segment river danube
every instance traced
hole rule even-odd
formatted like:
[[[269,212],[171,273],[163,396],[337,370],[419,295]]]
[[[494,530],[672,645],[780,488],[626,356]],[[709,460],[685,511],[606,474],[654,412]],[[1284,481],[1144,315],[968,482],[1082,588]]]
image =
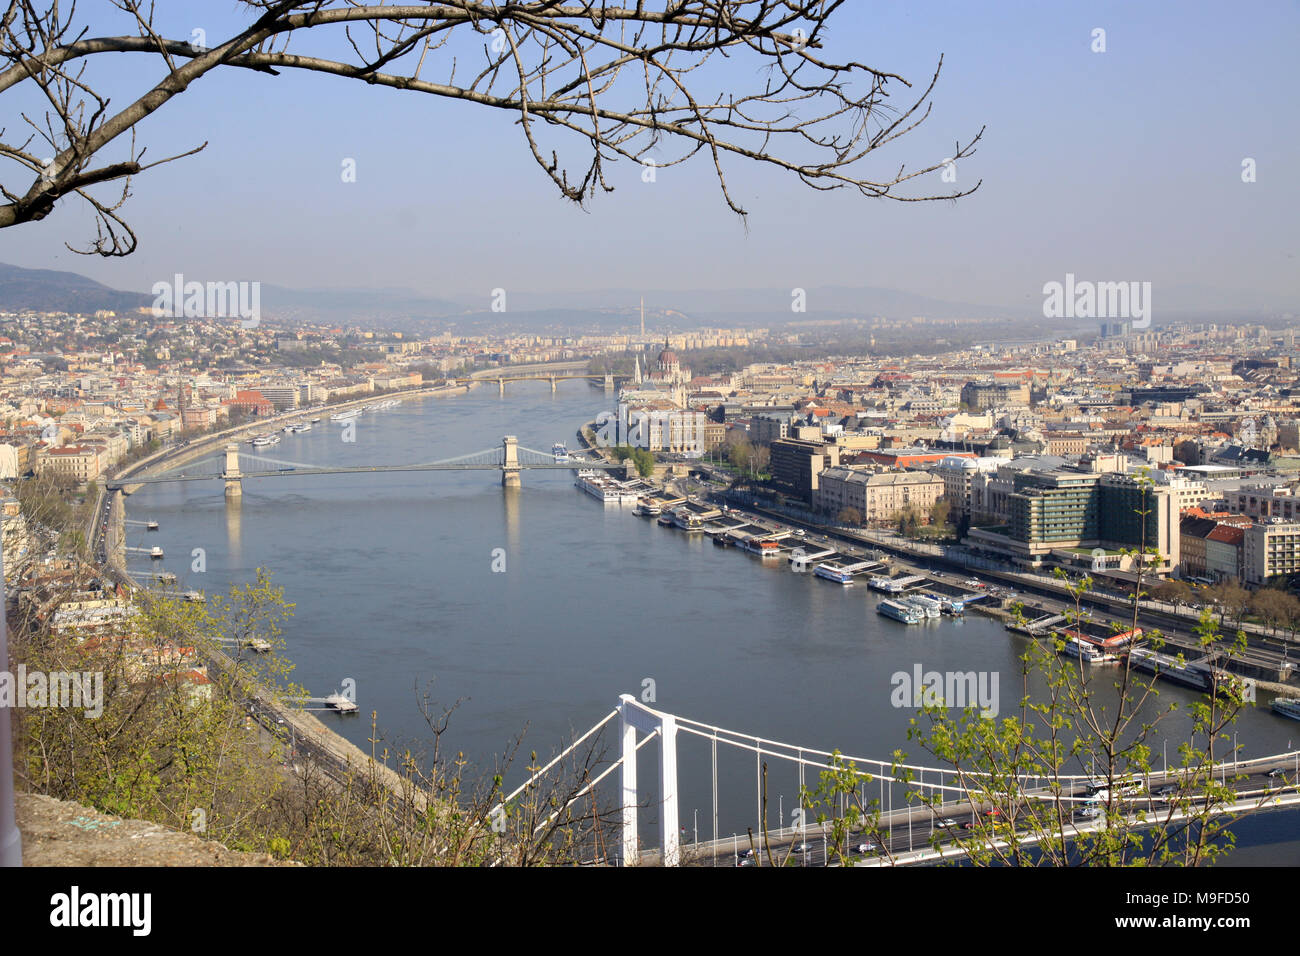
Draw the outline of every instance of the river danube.
[[[183,586],[218,592],[266,567],[297,610],[284,630],[296,680],[321,697],[353,679],[363,717],[320,716],[366,751],[372,709],[388,738],[418,744],[430,738],[416,705],[425,688],[442,704],[461,700],[445,742],[484,767],[526,728],[525,747],[546,756],[613,710],[620,694],[653,691],[657,707],[708,723],[802,746],[884,759],[901,749],[916,763],[932,763],[906,732],[914,710],[894,706],[898,673],[975,671],[997,676],[1000,713],[1009,715],[1022,695],[1019,658],[1025,643],[995,622],[973,614],[910,628],[879,616],[866,586],[841,587],[682,533],[598,502],[574,488],[569,472],[523,472],[522,489],[503,491],[496,471],[285,477],[246,480],[242,500],[228,505],[219,482],[147,486],[127,500],[131,519],[159,521],[156,534],[128,525],[128,545],[160,544]],[[612,399],[583,382],[566,382],[553,395],[545,382],[510,385],[504,399],[488,386],[460,396],[420,399],[361,416],[348,443],[342,425],[325,420],[256,454],[296,463],[349,465],[425,463],[499,445],[505,433],[531,448],[547,450],[607,407]],[[712,832],[708,744],[682,737],[682,824],[706,839]],[[753,754],[721,759],[721,833],[751,825],[756,815]],[[1277,813],[1235,828],[1270,843],[1237,850],[1238,862],[1295,862],[1299,848],[1297,813]],[[1244,714],[1235,726],[1244,757],[1281,752],[1300,739],[1300,726],[1261,710]],[[798,775],[772,767],[770,824],[793,807]],[[642,774],[654,782],[653,744],[642,750]],[[1186,704],[1191,694],[1166,685],[1161,698]],[[192,571],[194,550],[202,548],[205,570]],[[133,571],[147,572],[148,559],[131,558]]]

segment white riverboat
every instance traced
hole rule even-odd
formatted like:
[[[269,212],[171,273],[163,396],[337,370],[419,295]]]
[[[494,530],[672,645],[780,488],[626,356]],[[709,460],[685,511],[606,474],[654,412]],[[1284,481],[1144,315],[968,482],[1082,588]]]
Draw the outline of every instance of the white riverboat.
[[[1071,657],[1078,658],[1089,664],[1096,665],[1106,665],[1118,663],[1118,657],[1114,654],[1104,650],[1100,647],[1089,642],[1083,641],[1076,637],[1068,637],[1061,653]]]
[[[877,612],[905,624],[920,624],[924,619],[924,614],[912,605],[899,601],[888,599],[881,599],[877,605]]]
[[[938,601],[923,595],[913,595],[902,599],[904,602],[909,604],[914,607],[927,618],[932,619],[938,619],[941,615],[941,605]]]
[[[840,565],[834,562],[826,562],[815,567],[814,572],[815,576],[844,585],[852,585],[854,577],[852,573]]]
[[[578,470],[574,485],[591,496],[608,504],[636,504],[639,497],[636,492],[628,489],[610,477],[592,469]]]
[[[1281,716],[1294,720],[1300,721],[1300,698],[1286,698],[1278,697],[1273,700],[1271,704],[1271,709]]]

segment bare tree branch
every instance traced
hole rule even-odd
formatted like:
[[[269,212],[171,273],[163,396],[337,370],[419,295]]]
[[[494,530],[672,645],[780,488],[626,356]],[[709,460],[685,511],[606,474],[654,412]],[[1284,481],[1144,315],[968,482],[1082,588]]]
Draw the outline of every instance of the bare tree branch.
[[[145,170],[132,138],[125,155],[94,165],[97,157],[195,82],[224,67],[277,76],[288,70],[322,73],[384,87],[474,103],[513,114],[533,159],[566,198],[581,205],[599,190],[612,191],[605,168],[620,158],[667,168],[706,150],[725,203],[742,218],[747,213],[729,190],[725,166],[733,158],[775,166],[817,190],[855,189],[863,196],[913,202],[961,198],[979,188],[908,192],[900,188],[974,153],[983,128],[945,159],[911,169],[901,162],[889,176],[869,173],[858,164],[927,120],[943,57],[923,90],[898,107],[890,101],[896,87],[912,88],[902,76],[855,61],[833,62],[820,54],[828,24],[844,0],[676,0],[649,10],[646,2],[614,7],[592,2],[463,2],[369,5],[353,0],[240,0],[252,22],[210,50],[156,32],[153,4],[114,0],[135,34],[89,38],[73,7],[38,10],[32,0],[13,0],[0,20],[0,94],[37,90],[48,106],[44,117],[22,114],[27,139],[10,142],[0,129],[0,158],[14,164],[0,179],[0,228],[44,219],[61,197],[75,194],[88,202],[99,220],[99,234],[87,252],[124,256],[135,248],[135,236],[117,212],[128,194],[129,179]],[[109,54],[153,56],[161,69],[159,80],[117,111],[85,73]],[[119,180],[126,185],[115,204],[94,199],[86,187]],[[575,163],[547,140],[550,127],[587,154]],[[479,71],[467,82],[455,80],[458,59],[479,60]],[[31,150],[37,140],[55,154],[48,161]],[[730,88],[705,94],[705,83],[722,81]],[[664,145],[674,152],[660,159],[651,154]],[[3,184],[31,176],[26,188]],[[352,52],[348,59],[336,59],[341,44]],[[446,81],[423,78],[428,71],[440,72]],[[291,40],[308,48],[289,53]]]

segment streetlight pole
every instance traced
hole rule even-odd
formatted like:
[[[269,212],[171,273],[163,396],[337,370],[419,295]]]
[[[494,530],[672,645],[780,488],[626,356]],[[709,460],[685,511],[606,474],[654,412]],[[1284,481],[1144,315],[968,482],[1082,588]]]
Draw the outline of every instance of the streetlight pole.
[[[17,867],[22,865],[21,836],[16,825],[10,711],[8,707],[0,706],[0,866]],[[0,669],[7,670],[9,665],[6,616],[7,596],[4,585],[3,554],[0,552]]]

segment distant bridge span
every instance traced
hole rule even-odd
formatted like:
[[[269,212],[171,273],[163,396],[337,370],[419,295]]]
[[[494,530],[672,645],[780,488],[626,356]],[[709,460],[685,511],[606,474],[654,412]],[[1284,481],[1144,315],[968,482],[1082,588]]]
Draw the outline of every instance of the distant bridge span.
[[[617,380],[626,380],[632,377],[626,373],[594,373],[587,370],[587,362],[570,362],[480,370],[473,373],[468,377],[455,379],[458,385],[495,381],[498,385],[499,391],[503,396],[506,383],[529,381],[549,381],[554,393],[558,381],[583,379],[595,382],[603,381],[605,389],[613,389]]]
[[[504,436],[501,447],[486,449],[450,458],[422,463],[343,466],[321,465],[283,460],[240,452],[237,444],[228,444],[223,452],[152,475],[109,480],[106,484],[107,490],[122,490],[141,485],[180,482],[221,480],[225,482],[227,498],[242,495],[242,479],[314,475],[449,471],[493,470],[501,472],[503,486],[519,486],[519,474],[524,470],[541,470],[620,469],[623,465],[599,460],[556,461],[553,454],[518,445],[516,436]],[[208,462],[223,462],[225,467],[220,470],[194,472]]]

